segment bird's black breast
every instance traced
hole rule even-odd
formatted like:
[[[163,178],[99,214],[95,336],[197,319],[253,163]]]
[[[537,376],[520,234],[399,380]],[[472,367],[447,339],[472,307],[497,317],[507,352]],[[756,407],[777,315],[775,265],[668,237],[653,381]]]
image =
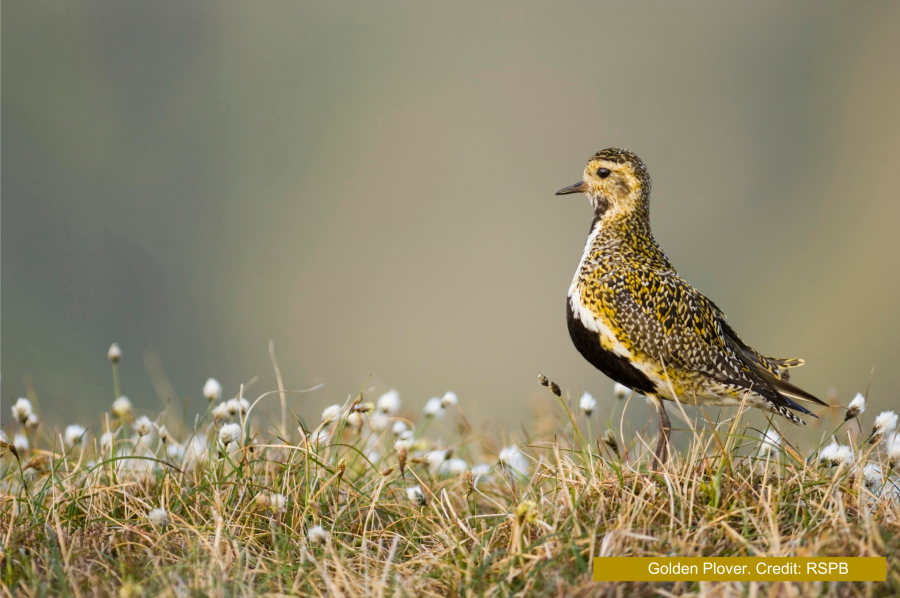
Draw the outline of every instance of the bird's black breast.
[[[574,316],[570,300],[567,296],[567,319],[570,336],[575,346],[585,359],[611,379],[645,395],[655,395],[655,386],[645,374],[636,368],[625,358],[603,348],[600,343],[599,334],[586,328],[580,320]]]

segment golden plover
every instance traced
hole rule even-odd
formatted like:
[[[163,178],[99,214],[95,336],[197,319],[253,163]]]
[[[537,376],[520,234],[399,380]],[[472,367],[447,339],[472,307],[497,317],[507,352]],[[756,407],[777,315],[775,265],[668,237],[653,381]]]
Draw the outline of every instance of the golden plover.
[[[650,231],[649,212],[651,181],[645,165],[633,152],[609,147],[590,158],[581,181],[558,191],[557,195],[584,193],[594,209],[594,217],[581,261],[568,292],[566,307],[569,333],[575,346],[585,359],[613,380],[647,396],[658,408],[659,436],[654,454],[656,466],[667,461],[670,423],[662,400],[676,400],[686,404],[735,406],[746,400],[748,405],[779,414],[797,424],[805,424],[793,411],[808,415],[812,413],[796,401],[826,406],[824,402],[788,382],[787,369],[804,364],[801,359],[782,359],[763,356],[740,339],[718,307],[679,276]]]

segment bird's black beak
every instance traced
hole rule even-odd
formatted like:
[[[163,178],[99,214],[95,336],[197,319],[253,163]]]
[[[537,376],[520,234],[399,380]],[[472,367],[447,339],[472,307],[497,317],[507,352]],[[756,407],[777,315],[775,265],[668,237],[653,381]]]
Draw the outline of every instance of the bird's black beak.
[[[584,191],[585,185],[584,181],[579,181],[578,183],[565,187],[556,192],[555,195],[565,195],[569,194],[580,193]]]

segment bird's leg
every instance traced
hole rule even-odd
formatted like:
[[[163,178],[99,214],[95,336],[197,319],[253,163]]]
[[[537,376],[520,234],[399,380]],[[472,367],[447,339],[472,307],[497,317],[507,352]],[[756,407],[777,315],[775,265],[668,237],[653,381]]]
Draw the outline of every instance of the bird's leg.
[[[654,454],[654,467],[661,470],[668,458],[668,447],[671,424],[662,400],[654,397],[653,400],[657,408],[658,413],[659,433],[658,439]]]

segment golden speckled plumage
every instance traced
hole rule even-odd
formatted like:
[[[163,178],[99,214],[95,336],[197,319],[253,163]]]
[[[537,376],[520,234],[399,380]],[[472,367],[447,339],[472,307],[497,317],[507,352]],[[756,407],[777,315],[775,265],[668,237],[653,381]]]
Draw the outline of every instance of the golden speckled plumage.
[[[725,315],[716,305],[681,278],[654,238],[649,223],[650,177],[642,161],[630,151],[612,148],[596,153],[587,163],[582,182],[562,190],[558,194],[582,192],[590,198],[595,214],[584,253],[566,299],[569,327],[574,344],[587,359],[610,377],[655,399],[677,400],[687,404],[716,405],[739,405],[744,398],[750,405],[777,413],[796,423],[805,423],[792,412],[811,413],[795,400],[824,405],[820,400],[787,382],[786,368],[802,365],[802,360],[768,358],[748,347],[727,323]]]

